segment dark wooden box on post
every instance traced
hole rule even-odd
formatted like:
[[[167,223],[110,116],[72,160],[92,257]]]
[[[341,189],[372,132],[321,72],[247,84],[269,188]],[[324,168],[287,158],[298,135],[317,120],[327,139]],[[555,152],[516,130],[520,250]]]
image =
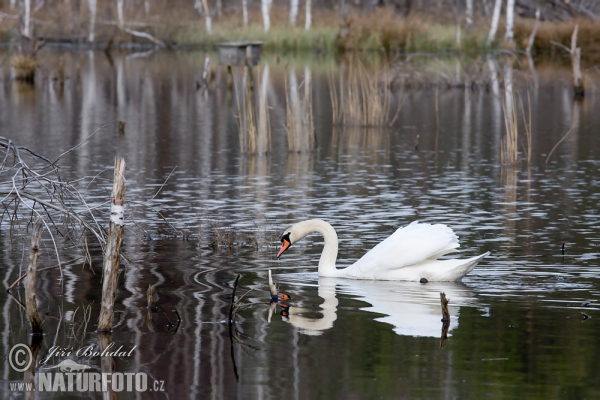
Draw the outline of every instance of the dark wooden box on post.
[[[239,42],[229,42],[219,43],[218,46],[220,59],[220,63],[227,66],[238,65],[245,65],[254,66],[258,65],[260,58],[260,53],[263,42],[257,41],[252,42],[246,41],[241,41]]]

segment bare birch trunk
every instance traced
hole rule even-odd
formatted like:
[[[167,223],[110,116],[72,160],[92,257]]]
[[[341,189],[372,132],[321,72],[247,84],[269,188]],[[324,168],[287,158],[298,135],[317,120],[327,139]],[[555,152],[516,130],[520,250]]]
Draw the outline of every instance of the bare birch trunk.
[[[119,26],[122,27],[124,26],[124,11],[123,13],[124,0],[118,0],[117,3],[117,9]]]
[[[473,22],[473,0],[466,0],[466,24],[469,29],[472,26]]]
[[[531,54],[531,50],[533,46],[535,39],[536,34],[539,26],[540,12],[539,7],[538,7],[535,14],[536,18],[532,32],[529,38],[528,45],[526,49],[526,53],[530,56]]]
[[[309,30],[311,26],[312,22],[311,3],[312,0],[306,0],[306,9],[305,26],[305,30]]]
[[[90,12],[90,21],[88,37],[88,42],[94,42],[95,36],[95,26],[96,20],[97,4],[97,0],[88,0],[88,4]]]
[[[290,0],[290,25],[293,27],[297,26],[296,25],[296,21],[298,12],[299,4],[299,0]]]
[[[495,0],[493,13],[492,18],[491,26],[487,41],[487,45],[490,46],[493,42],[495,40],[495,36],[497,32],[498,26],[501,10],[502,0]]]
[[[125,161],[119,157],[115,160],[114,175],[113,194],[111,202],[111,219],[109,225],[108,235],[103,264],[103,281],[101,307],[98,328],[98,332],[110,332],[112,328],[114,304],[116,294],[120,252],[122,242],[123,224],[123,210],[125,198],[125,181],[124,177],[125,165]]]
[[[202,0],[203,5],[205,12],[205,22],[207,33],[210,34],[212,33],[212,20],[210,15],[210,11],[208,5],[207,0]]]
[[[507,0],[506,21],[506,31],[504,39],[504,42],[512,44],[514,37],[514,14],[515,0]]]
[[[22,6],[23,8],[23,16],[22,35],[25,37],[30,38],[31,34],[31,27],[30,29],[31,21],[31,0],[23,0]]]
[[[247,6],[248,0],[242,0],[243,15],[243,19],[244,27],[247,27],[248,25],[248,4]]]
[[[271,0],[261,0],[261,8],[263,20],[264,28],[265,31],[269,31],[270,27],[270,14]]]

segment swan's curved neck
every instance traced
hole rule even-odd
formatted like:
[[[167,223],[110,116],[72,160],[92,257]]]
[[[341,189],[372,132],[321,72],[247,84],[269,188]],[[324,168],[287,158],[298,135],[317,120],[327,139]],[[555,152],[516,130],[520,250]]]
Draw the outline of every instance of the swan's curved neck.
[[[336,269],[336,262],[338,251],[338,239],[335,229],[328,223],[319,219],[312,219],[297,224],[293,229],[298,231],[299,237],[295,241],[299,240],[307,235],[311,233],[319,233],[323,235],[324,239],[324,247],[318,265],[318,276],[331,277],[341,276],[341,270]]]

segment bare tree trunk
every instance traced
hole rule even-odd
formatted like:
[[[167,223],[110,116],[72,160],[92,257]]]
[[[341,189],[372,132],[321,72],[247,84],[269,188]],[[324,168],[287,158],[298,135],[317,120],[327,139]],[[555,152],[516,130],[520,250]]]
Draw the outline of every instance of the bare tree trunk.
[[[473,0],[466,0],[466,22],[467,28],[471,27],[473,23]]]
[[[242,0],[243,15],[243,19],[244,27],[247,27],[248,25],[248,4],[247,6],[248,0]]]
[[[299,0],[290,0],[290,25],[293,27],[297,26],[296,25],[296,21],[298,12],[299,4]]]
[[[504,42],[512,44],[514,37],[514,14],[515,0],[507,0],[506,21],[506,31],[504,39]]]
[[[205,22],[208,35],[212,33],[212,20],[210,15],[210,11],[208,5],[207,0],[202,0],[205,12]]]
[[[312,22],[311,5],[311,0],[306,0],[306,11],[305,26],[305,30],[309,30],[311,26]]]
[[[95,26],[96,20],[97,4],[97,0],[88,0],[88,2],[90,13],[90,21],[88,37],[88,42],[94,42],[95,36]]]
[[[263,19],[264,29],[265,31],[269,31],[270,27],[270,16],[271,0],[261,0],[261,8]]]
[[[124,11],[123,13],[124,0],[118,0],[117,3],[117,9],[119,26],[122,27],[124,26]]]
[[[22,37],[31,38],[31,0],[21,0],[20,3],[19,15],[20,23],[20,29]]]
[[[536,34],[539,26],[540,12],[539,7],[538,7],[535,14],[536,18],[532,32],[529,38],[528,45],[526,49],[526,53],[530,56],[531,54],[531,50],[533,46]]]
[[[502,0],[495,0],[491,26],[487,41],[487,45],[489,46],[492,44],[495,39],[496,32],[497,32],[500,15],[501,10]]]

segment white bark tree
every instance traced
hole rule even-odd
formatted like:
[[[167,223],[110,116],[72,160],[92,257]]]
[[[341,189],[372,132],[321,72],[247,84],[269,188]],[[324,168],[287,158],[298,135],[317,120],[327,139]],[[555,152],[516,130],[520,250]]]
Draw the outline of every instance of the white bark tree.
[[[495,39],[496,32],[497,32],[500,15],[501,12],[502,0],[495,0],[493,13],[492,18],[491,26],[487,41],[487,45],[490,46],[493,42]]]
[[[90,22],[88,36],[88,42],[94,42],[95,38],[95,25],[96,21],[97,5],[97,0],[88,0],[88,4],[90,12]]]
[[[25,37],[30,38],[31,32],[31,0],[21,0],[21,6],[20,15],[22,19],[22,27],[21,34]]]
[[[311,26],[312,22],[311,5],[311,1],[313,0],[306,0],[306,11],[305,26],[305,30],[309,30]]]
[[[263,19],[264,29],[265,31],[269,31],[270,27],[270,18],[271,0],[261,0],[261,8]]]
[[[118,0],[117,3],[117,9],[119,26],[122,27],[124,26],[124,17],[123,12],[124,0]]]
[[[197,13],[201,14],[203,13],[203,9],[202,0],[194,0],[194,8],[199,12]]]
[[[248,4],[247,6],[248,0],[242,0],[242,4],[243,18],[244,27],[247,27],[248,25]]]
[[[473,0],[466,0],[466,23],[467,27],[471,27],[473,23]]]
[[[205,12],[205,22],[208,35],[212,33],[212,21],[209,8],[208,5],[207,0],[202,0],[203,5]]]
[[[296,21],[298,13],[299,5],[299,0],[290,0],[290,25],[293,27],[297,26],[296,25]]]
[[[508,43],[512,43],[514,36],[514,14],[515,0],[507,0],[506,21],[506,31],[504,41]]]

